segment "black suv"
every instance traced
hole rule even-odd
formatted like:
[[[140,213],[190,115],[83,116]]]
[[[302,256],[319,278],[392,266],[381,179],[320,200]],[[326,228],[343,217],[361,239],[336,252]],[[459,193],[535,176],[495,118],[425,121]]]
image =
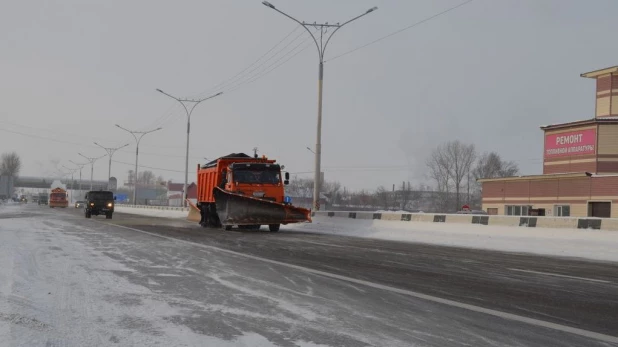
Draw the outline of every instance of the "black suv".
[[[91,218],[92,215],[96,215],[105,214],[106,219],[112,219],[112,215],[114,211],[115,197],[111,191],[88,191],[85,197],[85,205],[84,209],[86,218]]]

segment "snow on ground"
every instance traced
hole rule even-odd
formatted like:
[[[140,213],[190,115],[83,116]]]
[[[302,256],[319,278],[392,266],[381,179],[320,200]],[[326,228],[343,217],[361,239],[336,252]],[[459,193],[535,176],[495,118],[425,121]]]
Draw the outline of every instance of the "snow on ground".
[[[116,205],[114,209],[116,213],[117,212],[131,214],[143,215],[148,216],[170,218],[186,218],[189,212],[185,211],[165,210],[137,208]]]
[[[618,261],[618,231],[608,231],[572,229],[535,228],[500,226],[487,226],[483,225],[396,221],[374,220],[361,220],[331,217],[313,217],[313,223],[284,226],[281,230],[293,230],[396,241],[411,242],[512,252],[520,252],[555,256],[578,257],[599,260]]]
[[[283,225],[281,230],[291,230],[396,241],[421,243],[512,252],[519,252],[555,256],[576,257],[609,261],[618,261],[618,232],[614,231],[584,230],[580,229],[528,228],[519,227],[440,223],[374,220],[359,220],[344,218],[316,216],[311,223]],[[120,212],[172,218],[186,218],[188,212],[141,209],[123,207],[115,209]]]
[[[264,337],[252,332],[240,334],[233,338],[223,339],[196,333],[182,324],[170,321],[169,317],[184,316],[185,310],[171,304],[151,289],[129,282],[122,274],[134,274],[135,270],[108,256],[104,251],[85,245],[80,238],[66,233],[70,224],[59,221],[48,221],[39,215],[58,216],[52,212],[45,210],[36,213],[38,219],[18,205],[2,205],[0,209],[0,291],[0,346],[224,346],[275,346]]]

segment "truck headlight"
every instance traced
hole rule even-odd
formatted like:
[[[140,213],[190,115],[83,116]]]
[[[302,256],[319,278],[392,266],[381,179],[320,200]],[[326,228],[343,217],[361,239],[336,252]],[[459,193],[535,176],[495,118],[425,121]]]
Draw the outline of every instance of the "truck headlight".
[[[112,207],[113,204],[112,203],[108,203],[107,205],[108,207]]]
[[[94,206],[94,203],[90,203],[91,206]]]

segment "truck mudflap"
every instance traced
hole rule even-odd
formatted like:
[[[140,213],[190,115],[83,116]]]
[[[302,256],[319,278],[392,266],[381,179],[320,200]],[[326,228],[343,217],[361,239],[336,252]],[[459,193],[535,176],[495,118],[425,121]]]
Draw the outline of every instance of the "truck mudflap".
[[[311,222],[311,212],[310,210],[263,199],[232,193],[217,187],[214,190],[217,213],[222,225],[253,225],[260,224],[264,225],[277,224],[284,224],[306,222]]]

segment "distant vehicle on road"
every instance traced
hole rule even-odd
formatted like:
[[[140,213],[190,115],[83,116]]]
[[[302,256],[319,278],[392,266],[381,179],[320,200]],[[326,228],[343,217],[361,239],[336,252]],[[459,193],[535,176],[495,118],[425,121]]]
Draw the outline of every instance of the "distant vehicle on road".
[[[58,187],[53,189],[52,188],[50,196],[49,203],[50,208],[59,207],[64,208],[68,207],[68,203],[67,194],[66,190]]]
[[[85,200],[85,218],[91,218],[92,215],[97,215],[104,214],[106,217],[106,219],[111,219],[114,211],[115,199],[116,199],[111,191],[90,191],[86,193]]]
[[[82,208],[86,206],[86,201],[76,201],[75,204],[75,208]]]
[[[44,193],[40,193],[42,194],[39,194],[37,203],[39,204],[37,205],[48,205],[48,195]]]

